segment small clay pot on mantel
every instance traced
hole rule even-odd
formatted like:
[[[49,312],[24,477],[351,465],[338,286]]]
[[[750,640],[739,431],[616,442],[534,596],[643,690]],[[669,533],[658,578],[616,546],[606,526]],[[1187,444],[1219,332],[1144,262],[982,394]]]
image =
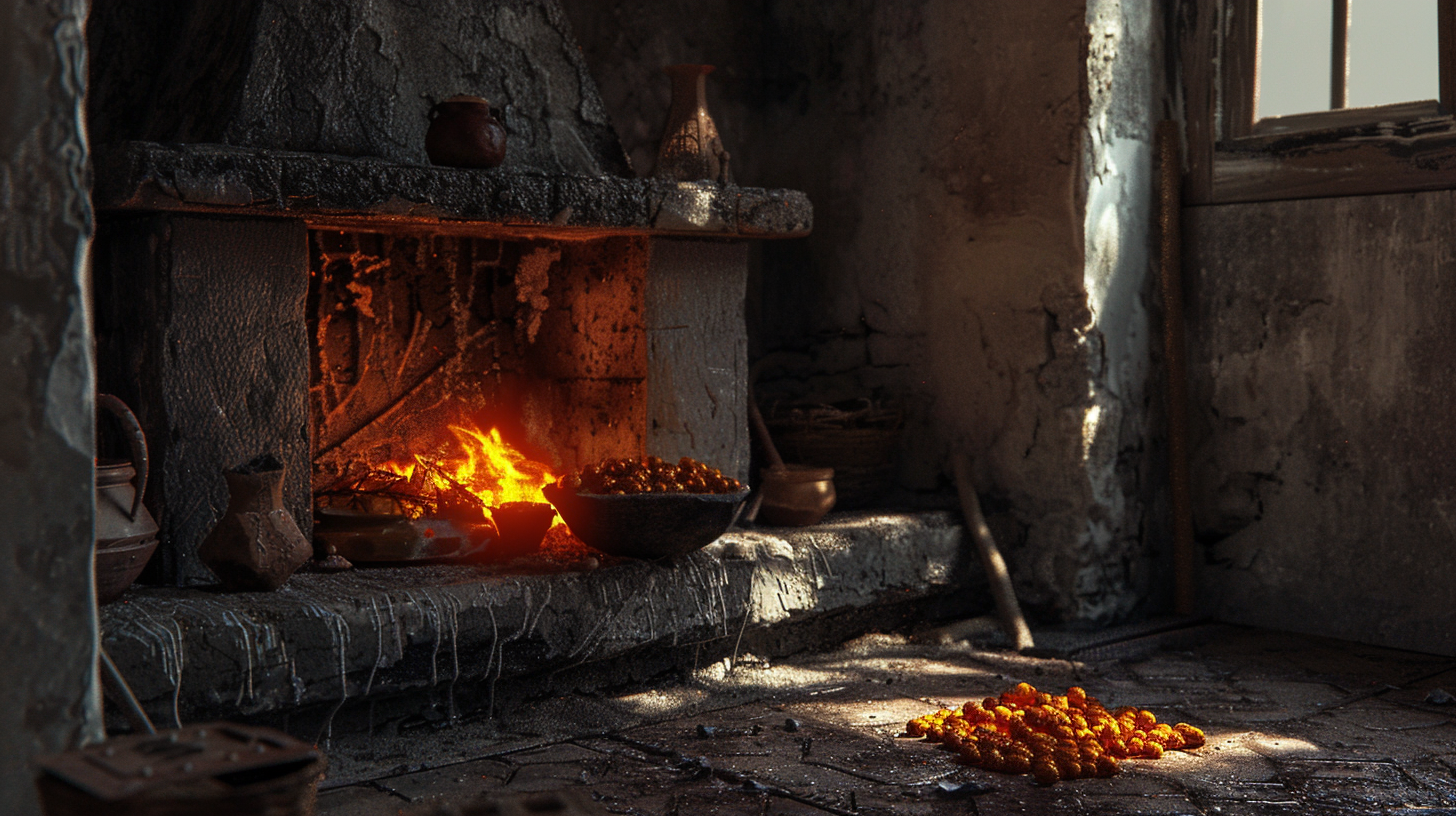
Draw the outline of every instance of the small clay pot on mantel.
[[[229,504],[222,517],[199,548],[199,557],[228,591],[272,591],[283,585],[290,576],[312,556],[312,547],[284,506],[282,492],[285,470],[281,461],[273,454],[264,454],[242,466],[225,472],[229,493]]]
[[[425,140],[426,153],[433,165],[472,169],[487,169],[497,167],[503,162],[506,150],[506,130],[492,114],[487,100],[474,96],[458,95],[435,104],[429,112],[430,123]]]

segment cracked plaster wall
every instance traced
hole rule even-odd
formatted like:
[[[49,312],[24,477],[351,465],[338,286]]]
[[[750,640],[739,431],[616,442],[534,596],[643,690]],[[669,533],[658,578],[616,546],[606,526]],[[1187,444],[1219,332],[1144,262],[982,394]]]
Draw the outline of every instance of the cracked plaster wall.
[[[1222,619],[1444,654],[1456,652],[1456,412],[1456,344],[1447,328],[1456,305],[1456,242],[1448,228],[1456,214],[1456,192],[1440,192],[1200,207],[1184,210],[1189,312],[1192,472],[1196,533],[1205,550],[1201,586],[1205,607]]]
[[[720,66],[708,79],[708,101],[741,183],[804,189],[816,207],[815,231],[809,239],[763,244],[749,289],[750,356],[764,362],[760,394],[833,400],[873,395],[903,398],[910,413],[898,474],[904,496],[949,495],[948,453],[958,448],[974,456],[977,480],[998,538],[1006,547],[1023,601],[1048,619],[1108,620],[1128,615],[1146,596],[1154,571],[1147,508],[1153,496],[1147,383],[1151,134],[1161,61],[1160,22],[1151,0],[1045,0],[1035,3],[857,0],[744,3],[636,0],[611,6],[568,0],[567,8],[612,118],[638,173],[650,172],[670,96],[660,65],[702,61]]]
[[[87,151],[81,108],[85,86],[83,27],[87,6],[84,0],[27,0],[0,8],[0,263],[0,479],[0,494],[6,498],[6,534],[0,538],[0,655],[5,655],[0,680],[7,698],[0,715],[0,813],[38,814],[28,761],[36,755],[70,748],[99,735],[99,702],[96,686],[97,637],[91,559],[93,532],[93,384],[84,259],[92,227],[87,185]]]

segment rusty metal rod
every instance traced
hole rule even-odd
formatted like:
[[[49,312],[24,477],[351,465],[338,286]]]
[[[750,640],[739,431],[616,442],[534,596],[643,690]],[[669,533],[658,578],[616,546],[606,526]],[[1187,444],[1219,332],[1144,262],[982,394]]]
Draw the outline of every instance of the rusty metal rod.
[[[1175,613],[1190,616],[1195,610],[1194,549],[1187,439],[1188,429],[1188,400],[1184,314],[1182,296],[1181,255],[1181,136],[1179,122],[1164,119],[1157,127],[1160,184],[1160,279],[1164,313],[1163,335],[1167,377],[1166,402],[1172,523]]]
[[[968,529],[978,549],[990,586],[997,609],[998,617],[1007,636],[1018,651],[1034,648],[1034,641],[1017,602],[1005,562],[985,521],[970,473],[969,460],[964,454],[956,454],[951,458],[957,489]]]

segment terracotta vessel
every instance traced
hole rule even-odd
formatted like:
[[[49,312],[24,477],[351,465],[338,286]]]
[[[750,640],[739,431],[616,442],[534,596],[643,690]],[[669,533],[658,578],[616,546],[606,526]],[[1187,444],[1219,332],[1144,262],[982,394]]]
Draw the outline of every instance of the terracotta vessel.
[[[762,469],[761,503],[757,518],[760,523],[773,526],[807,526],[817,523],[833,508],[836,500],[833,469],[796,465],[777,465]]]
[[[159,527],[142,503],[149,467],[149,456],[145,437],[134,414],[118,397],[101,393],[97,398],[97,407],[114,415],[120,421],[130,449],[130,460],[101,459],[96,462],[96,508],[95,537],[97,549],[125,546],[155,537]]]
[[[725,184],[733,182],[729,165],[730,156],[723,146],[714,122],[707,111],[705,97],[705,76],[715,68],[710,65],[672,65],[662,69],[670,76],[672,83],[672,99],[654,173],[656,177],[686,181],[709,180]]]
[[[273,454],[266,454],[225,473],[229,491],[229,504],[221,519],[200,546],[199,555],[204,564],[216,574],[225,589],[231,591],[271,591],[279,587],[312,556],[312,548],[283,504],[282,489],[285,472],[282,464]]]
[[[157,538],[153,537],[142,541],[97,550],[95,554],[95,568],[96,596],[98,605],[105,605],[119,599],[140,574],[147,564],[158,546]]]
[[[430,122],[425,141],[426,153],[434,165],[462,168],[487,169],[499,166],[504,160],[506,149],[506,130],[492,114],[487,100],[479,97],[461,95],[452,97],[433,106],[429,113]]]
[[[158,525],[142,503],[147,479],[149,456],[145,437],[133,413],[118,397],[102,393],[97,399],[98,408],[117,417],[127,438],[130,450],[130,460],[101,459],[96,462],[95,564],[97,601],[100,606],[114,601],[133,583],[149,561],[157,546]]]

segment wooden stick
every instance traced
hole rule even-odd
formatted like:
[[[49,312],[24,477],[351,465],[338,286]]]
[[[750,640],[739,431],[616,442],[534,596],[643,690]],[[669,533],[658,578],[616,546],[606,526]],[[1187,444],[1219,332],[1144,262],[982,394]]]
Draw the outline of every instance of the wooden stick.
[[[1034,648],[1034,641],[1019,607],[1004,560],[985,521],[970,473],[968,458],[962,454],[955,454],[952,462],[957,489],[967,525],[976,544],[989,582],[1003,629],[1018,651]]]
[[[772,467],[782,469],[784,466],[784,462],[773,440],[750,387],[748,405],[752,426],[765,450],[767,456]]]
[[[1157,126],[1160,187],[1160,285],[1163,302],[1163,334],[1167,382],[1165,391],[1168,429],[1168,445],[1174,578],[1175,612],[1180,615],[1192,615],[1196,607],[1196,588],[1194,578],[1196,552],[1193,531],[1188,440],[1188,395],[1181,250],[1181,176],[1180,135],[1177,121],[1165,120]]]

